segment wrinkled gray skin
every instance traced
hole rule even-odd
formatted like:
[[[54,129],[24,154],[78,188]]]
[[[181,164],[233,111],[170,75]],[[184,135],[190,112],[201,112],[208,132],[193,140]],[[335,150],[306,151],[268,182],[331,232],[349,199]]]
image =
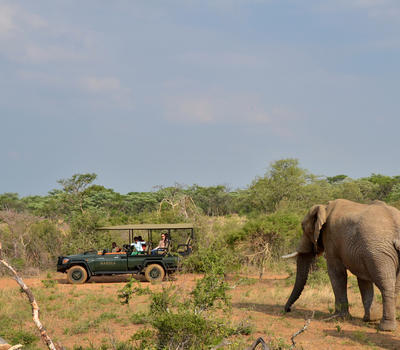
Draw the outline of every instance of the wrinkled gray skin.
[[[347,294],[347,270],[351,271],[357,277],[365,312],[363,320],[370,321],[374,318],[371,313],[374,308],[374,283],[381,291],[383,303],[383,316],[379,326],[381,330],[391,331],[396,329],[395,310],[395,301],[400,288],[399,259],[400,237],[400,211],[377,200],[369,205],[338,199],[327,204],[313,206],[302,222],[303,235],[298,248],[296,281],[292,292],[285,306],[285,311],[289,312],[292,305],[300,296],[307,280],[309,269],[316,256],[324,253],[327,261],[328,271],[335,297],[335,305],[336,313],[344,317],[349,316],[349,310]]]

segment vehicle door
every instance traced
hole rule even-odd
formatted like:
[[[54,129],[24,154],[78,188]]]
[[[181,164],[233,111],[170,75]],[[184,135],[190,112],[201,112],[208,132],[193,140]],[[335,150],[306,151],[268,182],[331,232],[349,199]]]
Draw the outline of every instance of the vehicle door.
[[[95,261],[95,271],[98,272],[127,272],[127,252],[116,252],[114,253],[106,253],[98,255]]]
[[[127,256],[128,263],[127,261],[128,269],[128,270],[134,272],[138,272],[142,270],[144,261],[147,254],[137,254],[133,253],[133,254],[128,253],[128,258]]]

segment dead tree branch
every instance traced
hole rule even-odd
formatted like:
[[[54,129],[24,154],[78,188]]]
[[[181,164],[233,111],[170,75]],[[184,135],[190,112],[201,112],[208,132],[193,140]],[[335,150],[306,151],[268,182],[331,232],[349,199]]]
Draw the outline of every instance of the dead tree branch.
[[[296,346],[294,339],[296,337],[300,334],[304,332],[308,327],[311,321],[314,317],[315,312],[314,310],[310,318],[306,320],[305,324],[304,325],[300,330],[293,334],[291,338],[292,344],[290,348],[289,348],[290,350],[295,348]]]
[[[12,272],[14,278],[21,288],[22,290],[27,296],[32,307],[32,312],[33,320],[39,331],[42,339],[47,346],[51,350],[57,350],[52,340],[48,335],[39,318],[39,307],[36,301],[32,292],[22,279],[17,273],[14,268],[3,259],[2,254],[2,246],[0,241],[0,263]]]
[[[260,337],[256,339],[250,347],[245,350],[255,350],[258,345],[261,344],[261,348],[264,350],[270,350],[269,346],[267,345],[263,339],[263,338]]]

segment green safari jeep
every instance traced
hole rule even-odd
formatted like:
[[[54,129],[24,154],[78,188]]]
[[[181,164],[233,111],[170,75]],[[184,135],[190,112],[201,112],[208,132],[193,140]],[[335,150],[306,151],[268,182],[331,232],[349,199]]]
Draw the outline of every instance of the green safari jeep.
[[[58,256],[57,271],[66,273],[68,281],[73,284],[81,284],[86,282],[93,276],[124,274],[142,274],[148,282],[162,281],[166,275],[175,272],[178,268],[179,258],[190,254],[192,250],[191,244],[194,237],[194,230],[192,224],[143,224],[141,225],[127,225],[102,227],[98,230],[117,231],[128,231],[129,237],[129,244],[124,244],[120,251],[109,251],[105,249],[101,251],[89,251],[81,254],[65,256]],[[134,231],[143,232],[147,232],[147,241],[141,242],[146,244],[144,251],[136,251],[132,244],[134,240]],[[152,235],[154,231],[161,232],[167,236],[166,248],[152,249],[154,246]]]

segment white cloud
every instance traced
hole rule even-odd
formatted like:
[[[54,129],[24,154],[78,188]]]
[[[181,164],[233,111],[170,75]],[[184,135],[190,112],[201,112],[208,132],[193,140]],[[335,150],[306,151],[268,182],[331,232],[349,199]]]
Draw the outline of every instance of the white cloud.
[[[374,18],[385,18],[400,19],[400,1],[396,0],[338,0],[330,2],[324,2],[323,4],[319,4],[318,9],[325,11],[344,11],[348,10],[355,11],[364,11],[369,17]]]
[[[84,59],[80,53],[72,51],[67,48],[59,46],[49,45],[51,46],[39,46],[35,45],[27,44],[24,49],[23,56],[19,59],[33,63],[41,63],[67,61],[69,62]]]
[[[176,2],[182,6],[202,6],[202,7],[206,6],[210,8],[219,12],[230,12],[239,10],[245,6],[255,4],[259,4],[268,3],[272,0],[176,0]]]
[[[89,92],[94,93],[99,93],[116,92],[122,90],[120,81],[114,77],[96,77],[92,76],[90,77],[86,77],[81,79],[80,84],[83,89]]]
[[[298,118],[289,108],[277,106],[269,108],[263,104],[260,98],[255,96],[235,95],[217,97],[211,94],[210,95],[180,96],[169,98],[166,103],[166,117],[170,122],[200,124],[215,124],[219,123],[230,124],[236,124],[252,126],[264,126],[270,128],[273,132],[282,136],[287,136],[292,134],[290,123]]]
[[[22,36],[28,35],[33,30],[37,30],[47,28],[48,24],[44,19],[37,15],[26,11],[19,6],[13,3],[10,4],[6,3],[0,3],[0,39],[9,39],[11,38],[15,39]]]
[[[4,4],[0,4],[0,38],[3,37],[8,36],[11,31],[15,29],[14,17],[16,11],[14,7]]]
[[[0,4],[0,53],[6,57],[12,62],[38,64],[51,62],[72,61],[87,58],[89,50],[89,42],[86,33],[77,33],[76,28],[62,28],[61,23],[53,23],[38,15],[27,11],[21,6],[15,3],[10,3],[4,2]]]
[[[269,63],[265,61],[265,57],[261,58],[261,55],[259,56],[241,52],[234,52],[222,51],[220,52],[190,52],[182,54],[177,57],[178,62],[193,64],[197,65],[210,67],[214,67],[218,66],[226,68],[260,68],[264,67]]]
[[[134,105],[132,96],[131,91],[129,88],[123,86],[118,78],[109,76],[108,77],[92,76],[88,76],[80,79],[78,83],[79,87],[84,91],[94,96],[102,96],[102,98],[108,99],[114,104],[126,109],[132,109]]]

